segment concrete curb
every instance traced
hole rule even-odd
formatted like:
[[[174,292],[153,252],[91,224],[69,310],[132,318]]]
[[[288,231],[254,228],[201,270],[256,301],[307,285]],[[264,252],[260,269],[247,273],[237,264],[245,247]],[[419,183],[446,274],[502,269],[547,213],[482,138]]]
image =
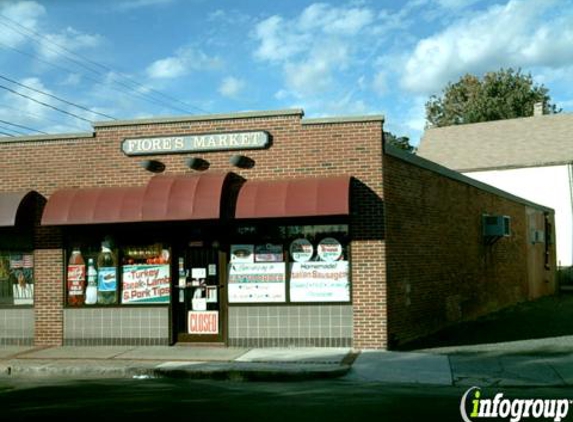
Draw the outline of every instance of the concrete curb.
[[[31,378],[48,377],[71,378],[178,378],[247,381],[263,381],[268,382],[301,381],[321,379],[331,379],[345,376],[350,369],[350,365],[341,364],[305,364],[222,362],[218,363],[200,362],[138,362],[117,360],[113,361],[77,360],[61,360],[48,362],[39,360],[11,360],[0,363],[0,378],[20,378],[27,377]]]

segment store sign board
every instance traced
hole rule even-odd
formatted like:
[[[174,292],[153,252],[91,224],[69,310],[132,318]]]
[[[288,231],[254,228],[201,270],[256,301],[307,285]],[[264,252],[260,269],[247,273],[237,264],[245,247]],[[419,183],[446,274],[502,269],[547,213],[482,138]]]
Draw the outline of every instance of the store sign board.
[[[205,335],[217,335],[219,332],[219,311],[188,311],[188,334]]]
[[[281,263],[253,263],[249,264],[237,263],[232,263],[229,268],[228,297],[229,303],[255,303],[278,302],[285,302],[286,298],[285,275],[285,262]]]
[[[268,132],[261,131],[222,133],[195,135],[151,137],[125,138],[120,146],[123,153],[129,156],[161,154],[192,153],[199,152],[254,149],[261,149],[270,146],[270,137]]]
[[[292,302],[350,302],[349,266],[347,261],[339,261],[331,263],[317,262],[304,262],[306,263],[295,262],[291,263],[290,296]]]
[[[123,276],[122,279],[122,304],[146,304],[169,303],[170,295],[170,265],[127,265],[122,267]]]

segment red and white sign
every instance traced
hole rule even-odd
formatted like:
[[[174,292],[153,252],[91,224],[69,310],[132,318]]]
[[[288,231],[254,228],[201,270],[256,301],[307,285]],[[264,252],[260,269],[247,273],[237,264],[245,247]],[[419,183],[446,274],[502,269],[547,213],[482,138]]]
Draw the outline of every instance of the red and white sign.
[[[322,240],[318,245],[317,250],[318,255],[321,261],[332,262],[337,261],[341,258],[342,254],[342,247],[341,243],[337,240],[331,237],[327,237]]]
[[[219,332],[219,311],[189,311],[188,314],[188,334],[209,335],[217,335]]]

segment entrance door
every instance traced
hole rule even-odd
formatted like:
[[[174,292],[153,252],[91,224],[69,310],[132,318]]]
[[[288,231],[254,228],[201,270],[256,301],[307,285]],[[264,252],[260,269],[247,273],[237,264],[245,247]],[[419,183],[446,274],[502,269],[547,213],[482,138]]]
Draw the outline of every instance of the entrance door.
[[[219,250],[211,247],[201,246],[197,247],[189,247],[179,259],[180,278],[174,277],[174,311],[173,320],[176,340],[180,342],[198,342],[221,343],[225,341],[226,322],[225,291],[223,283],[225,279],[224,270],[224,258]]]

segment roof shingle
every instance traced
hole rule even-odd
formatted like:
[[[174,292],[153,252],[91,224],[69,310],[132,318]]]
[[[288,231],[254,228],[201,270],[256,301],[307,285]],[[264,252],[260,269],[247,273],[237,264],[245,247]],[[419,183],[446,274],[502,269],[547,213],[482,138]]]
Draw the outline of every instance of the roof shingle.
[[[569,113],[547,115],[486,122],[427,129],[422,138],[417,154],[444,166],[459,171],[471,171],[489,169],[532,167],[573,162],[573,114]]]

